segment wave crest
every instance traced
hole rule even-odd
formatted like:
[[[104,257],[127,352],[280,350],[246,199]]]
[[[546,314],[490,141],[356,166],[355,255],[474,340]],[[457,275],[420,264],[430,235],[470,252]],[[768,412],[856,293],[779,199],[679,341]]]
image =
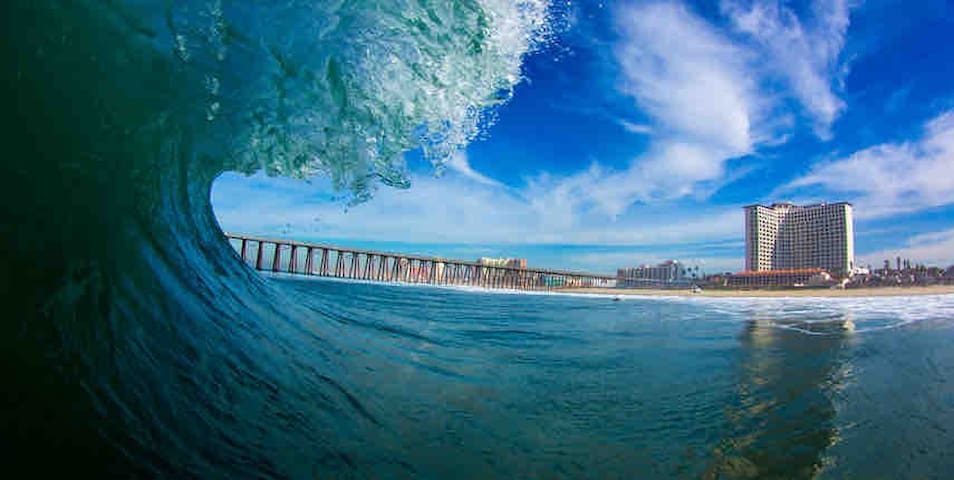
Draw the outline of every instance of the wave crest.
[[[544,44],[550,36],[548,0],[401,1],[385,4],[378,2],[285,2],[279,7],[270,2],[226,2],[215,0],[197,6],[189,1],[167,6],[163,28],[168,50],[193,73],[203,95],[199,108],[190,112],[197,121],[206,122],[227,147],[223,169],[251,173],[262,170],[271,175],[305,178],[319,175],[328,176],[336,188],[348,191],[353,202],[367,199],[378,182],[397,187],[409,186],[403,154],[419,147],[436,168],[492,122],[492,107],[508,100],[515,85],[521,80],[521,63],[525,55]]]

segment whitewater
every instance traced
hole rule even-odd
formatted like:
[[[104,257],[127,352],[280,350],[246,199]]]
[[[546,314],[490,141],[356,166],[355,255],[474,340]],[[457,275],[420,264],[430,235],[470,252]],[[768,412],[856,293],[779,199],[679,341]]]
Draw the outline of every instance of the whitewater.
[[[438,168],[449,156],[492,128],[495,107],[507,101],[523,77],[521,63],[553,41],[555,6],[541,0],[399,1],[312,1],[8,0],[2,4],[3,159],[0,166],[0,295],[4,311],[0,341],[2,457],[8,470],[38,476],[216,478],[795,478],[943,477],[954,465],[947,452],[954,441],[954,362],[951,297],[855,299],[611,299],[552,295],[524,295],[265,277],[245,266],[224,238],[209,203],[211,185],[223,171],[330,180],[348,203],[371,201],[377,188],[410,188],[403,153],[418,149]]]

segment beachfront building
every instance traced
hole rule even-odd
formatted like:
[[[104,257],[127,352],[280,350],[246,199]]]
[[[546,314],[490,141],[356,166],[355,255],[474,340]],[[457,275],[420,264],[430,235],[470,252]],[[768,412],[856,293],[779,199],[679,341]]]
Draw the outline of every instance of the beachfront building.
[[[617,270],[617,287],[623,288],[630,287],[656,287],[680,284],[686,282],[686,269],[683,264],[675,260],[670,260],[654,266],[652,265],[643,265],[638,267],[628,268],[622,268]]]
[[[784,201],[770,206],[754,205],[745,207],[745,269],[752,272],[788,270],[822,269],[839,276],[848,276],[854,267],[853,213],[851,204],[844,202],[799,206]]]
[[[815,268],[813,269],[801,269],[758,271],[748,271],[736,273],[727,277],[727,285],[733,287],[780,287],[803,286],[829,286],[833,282],[830,274],[822,269]]]
[[[522,258],[498,258],[480,257],[476,262],[481,266],[510,268],[527,269],[527,260]]]

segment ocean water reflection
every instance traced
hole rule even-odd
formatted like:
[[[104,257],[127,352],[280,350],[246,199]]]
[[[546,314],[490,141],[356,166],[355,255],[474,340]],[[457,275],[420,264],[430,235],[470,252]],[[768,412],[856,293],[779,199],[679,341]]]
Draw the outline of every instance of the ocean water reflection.
[[[737,367],[736,399],[726,407],[726,433],[714,450],[711,464],[706,470],[704,478],[812,478],[822,470],[828,461],[827,450],[839,440],[833,397],[851,376],[843,352],[854,331],[854,323],[849,313],[820,321],[773,317],[771,311],[752,315],[745,323],[739,338],[739,361]]]
[[[667,478],[844,478],[872,472],[867,465],[881,462],[880,471],[904,472],[898,458],[880,457],[877,462],[857,452],[867,451],[868,438],[857,433],[879,409],[859,410],[869,392],[881,389],[886,379],[870,365],[872,352],[900,343],[921,342],[930,336],[951,338],[944,310],[953,300],[927,298],[924,312],[896,300],[876,302],[801,300],[625,299],[491,294],[438,289],[305,282],[293,286],[324,316],[331,314],[351,331],[341,340],[357,339],[364,353],[353,358],[361,368],[350,368],[350,385],[389,434],[365,438],[364,456],[381,446],[405,467],[400,474],[426,477]],[[923,353],[917,348],[892,350],[893,362],[913,360]],[[935,457],[924,471],[929,479],[949,464]],[[905,403],[898,394],[878,393],[886,406]],[[908,419],[894,421],[900,433],[916,423]],[[934,447],[949,436],[932,439]],[[954,424],[945,417],[942,427]]]

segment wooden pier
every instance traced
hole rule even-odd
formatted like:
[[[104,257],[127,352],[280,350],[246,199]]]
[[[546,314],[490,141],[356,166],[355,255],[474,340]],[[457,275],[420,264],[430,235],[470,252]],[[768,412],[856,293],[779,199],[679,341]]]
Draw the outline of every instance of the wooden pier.
[[[379,282],[466,286],[493,289],[544,291],[575,288],[615,286],[616,276],[539,269],[529,269],[483,265],[475,262],[368,250],[226,233],[227,238],[244,262],[258,270],[310,276],[329,277]]]

